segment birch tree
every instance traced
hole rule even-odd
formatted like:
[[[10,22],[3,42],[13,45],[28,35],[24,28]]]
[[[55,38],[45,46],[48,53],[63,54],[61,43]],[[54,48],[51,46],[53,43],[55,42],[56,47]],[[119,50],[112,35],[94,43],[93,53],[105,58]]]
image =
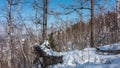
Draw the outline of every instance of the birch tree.
[[[12,24],[11,19],[11,2],[13,1],[9,0],[8,1],[8,32],[7,30],[8,35],[8,39],[7,43],[8,49],[8,68],[12,68],[11,64],[12,66],[11,61],[11,44],[12,46],[11,42],[12,44],[11,39],[11,22]]]
[[[7,34],[8,38],[7,39],[8,53],[8,68],[12,68],[12,62],[11,64],[12,54],[12,35],[11,37],[12,33],[13,23],[12,17],[11,13],[12,15],[12,6],[17,5],[19,4],[20,0],[12,1],[14,0],[8,0],[8,2],[7,0],[8,4],[7,15],[8,13],[7,18],[8,25],[7,30]]]
[[[120,0],[117,0],[117,20],[118,26],[120,29]]]

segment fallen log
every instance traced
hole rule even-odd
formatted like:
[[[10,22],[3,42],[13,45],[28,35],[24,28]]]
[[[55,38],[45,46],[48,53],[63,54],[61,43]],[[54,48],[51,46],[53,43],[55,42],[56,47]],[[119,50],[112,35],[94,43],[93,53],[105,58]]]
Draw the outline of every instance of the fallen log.
[[[96,48],[96,51],[99,52],[111,54],[120,54],[120,50],[101,50],[100,48]]]
[[[46,68],[50,65],[53,65],[58,63],[62,63],[63,62],[62,57],[64,56],[55,56],[47,55],[46,52],[45,52],[38,46],[34,46],[34,51],[36,55],[36,57],[34,61],[33,62],[34,64],[39,61],[41,65],[42,68]]]

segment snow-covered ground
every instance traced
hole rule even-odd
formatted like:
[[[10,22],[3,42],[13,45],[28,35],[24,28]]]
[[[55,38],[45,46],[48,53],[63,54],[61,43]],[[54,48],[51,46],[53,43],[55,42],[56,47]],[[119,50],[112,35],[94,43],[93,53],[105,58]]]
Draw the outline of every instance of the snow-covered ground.
[[[42,48],[46,53],[50,55],[59,56],[63,55],[63,62],[64,63],[60,64],[59,63],[55,65],[52,65],[48,68],[120,68],[120,54],[114,55],[110,55],[104,54],[104,55],[97,53],[95,48],[86,48],[82,50],[76,50],[64,52],[58,52],[54,51],[51,49],[46,48],[47,45],[48,47],[48,43],[49,44],[47,40],[41,45],[40,44],[40,48]],[[119,50],[120,48],[120,43],[115,43],[117,44],[114,44],[98,47],[102,50]]]

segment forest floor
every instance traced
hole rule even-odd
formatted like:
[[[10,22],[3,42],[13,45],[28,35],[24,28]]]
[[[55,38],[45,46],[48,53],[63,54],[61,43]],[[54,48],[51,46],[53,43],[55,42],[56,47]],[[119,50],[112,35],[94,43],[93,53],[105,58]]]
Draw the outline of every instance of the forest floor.
[[[51,49],[46,48],[46,46],[44,46],[49,44],[48,41],[45,41],[41,46],[40,44],[40,48],[41,48],[48,54],[54,56],[59,56],[63,55],[63,62],[62,64],[58,63],[59,64],[49,66],[49,68],[120,68],[120,54],[109,53],[105,52],[98,52],[96,48],[85,48],[82,50],[73,50],[65,52],[58,52],[54,51]],[[114,44],[113,44],[97,47],[101,50],[120,50],[120,43],[116,43]]]

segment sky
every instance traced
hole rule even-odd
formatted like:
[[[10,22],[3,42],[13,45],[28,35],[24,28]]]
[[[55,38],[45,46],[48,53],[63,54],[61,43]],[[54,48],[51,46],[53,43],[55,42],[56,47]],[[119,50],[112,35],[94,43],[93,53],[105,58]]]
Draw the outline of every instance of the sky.
[[[67,6],[74,3],[73,0],[49,0],[49,9],[57,11],[64,11],[63,8],[60,7],[60,4],[63,4]],[[27,4],[23,6],[23,5],[24,4],[20,5],[20,10],[22,14],[23,17],[26,18],[32,16],[34,16],[34,11],[32,7],[31,8],[32,2],[35,0],[22,0],[28,2]],[[7,8],[7,0],[0,0],[0,20],[3,20],[4,18],[2,16],[7,13],[5,13],[5,8]],[[64,20],[69,19],[77,19],[75,20],[79,19],[78,13],[77,15],[75,11],[74,13],[72,13],[68,15],[60,15],[60,18]],[[106,7],[107,10],[111,11],[112,8],[116,6],[116,0],[107,0],[110,2],[107,2]],[[83,17],[84,21],[88,21],[86,20],[90,19],[90,11],[88,10],[83,10],[82,13],[84,15],[84,19]],[[48,15],[48,25],[52,25],[50,24],[53,23],[56,21],[56,17],[52,15]],[[29,20],[28,22],[27,20],[27,24],[30,24],[32,27],[32,25]],[[104,1],[103,3],[102,0],[101,0],[101,2],[99,2],[97,3],[104,4]],[[97,10],[96,8],[95,10]],[[95,14],[97,14],[96,12]]]

